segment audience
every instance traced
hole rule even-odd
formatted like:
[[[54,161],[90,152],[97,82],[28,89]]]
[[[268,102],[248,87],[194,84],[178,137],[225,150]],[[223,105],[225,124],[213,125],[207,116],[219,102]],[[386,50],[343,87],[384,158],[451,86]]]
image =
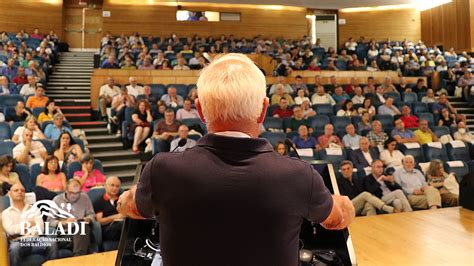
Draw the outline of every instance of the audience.
[[[394,104],[393,106],[393,101],[394,101],[392,97],[388,97],[383,105],[379,106],[378,110],[378,114],[381,115],[390,115],[392,116],[399,115],[401,114],[397,107]]]
[[[376,120],[375,119],[372,123],[372,129],[367,135],[367,137],[369,141],[371,147],[382,147],[388,138],[387,134],[383,131],[382,124],[380,121]]]
[[[24,102],[20,101],[19,100],[15,106],[15,112],[11,114],[7,115],[5,120],[9,122],[21,122],[25,121],[27,117],[31,115],[31,111],[30,111],[26,108],[25,107]]]
[[[441,198],[442,205],[445,207],[453,207],[458,206],[459,200],[459,185],[453,173],[449,174],[445,172],[442,160],[435,159],[430,162],[426,175],[428,185],[435,188],[439,191]]]
[[[72,129],[64,125],[64,115],[61,113],[56,113],[53,118],[53,123],[46,126],[44,134],[46,138],[53,140],[57,140],[62,132],[68,132],[72,134]]]
[[[132,96],[128,94],[128,92],[127,88],[123,87],[122,87],[119,94],[113,97],[112,104],[111,103],[112,113],[116,113],[115,114],[111,119],[112,125],[115,127],[121,128],[122,123],[124,119],[126,107],[134,107],[135,105],[135,98]],[[121,132],[120,130],[121,129],[117,130],[117,136],[121,136]]]
[[[349,117],[354,116],[358,116],[358,112],[353,108],[353,104],[351,100],[345,100],[342,105],[342,107],[336,114],[336,116],[344,116]]]
[[[38,117],[38,123],[40,123],[40,124],[46,121],[53,121],[53,119],[54,115],[58,113],[62,114],[62,112],[58,105],[57,107],[56,104],[53,100],[50,100],[46,105],[45,111],[41,113]]]
[[[403,153],[397,149],[397,142],[394,138],[390,137],[384,143],[384,149],[380,154],[380,159],[386,167],[391,167],[395,169],[401,168],[403,166],[402,161],[404,157]]]
[[[361,115],[361,119],[359,123],[358,121],[357,127],[359,130],[360,131],[370,131],[372,128],[372,126],[370,122],[370,116],[368,112],[363,112]]]
[[[404,123],[405,127],[410,128],[414,128],[418,127],[418,117],[414,115],[411,114],[411,110],[409,106],[408,105],[404,105],[402,108],[402,114],[400,117],[400,118]]]
[[[330,94],[326,93],[324,87],[322,86],[318,86],[316,89],[316,93],[311,97],[311,101],[313,105],[318,104],[328,104],[335,105],[336,103],[334,99],[332,98]]]
[[[42,143],[38,141],[33,141],[33,131],[27,128],[25,128],[22,135],[22,139],[13,149],[13,158],[19,163],[30,165],[30,166],[37,163],[42,164],[48,155],[46,149]]]
[[[113,78],[112,77],[108,77],[105,84],[100,87],[99,94],[99,104],[102,118],[105,119],[108,117],[107,112],[107,107],[110,107],[112,103],[113,98],[120,93],[120,87],[116,86]]]
[[[57,192],[61,192],[65,191],[66,185],[66,177],[64,173],[60,169],[60,164],[58,158],[55,156],[48,156],[45,160],[42,170],[41,174],[37,176],[36,182],[36,186],[40,186],[50,191]]]
[[[441,115],[438,122],[438,126],[455,127],[456,127],[456,120],[450,114],[448,108],[445,108],[441,109]]]
[[[324,134],[318,137],[317,151],[318,150],[320,150],[333,147],[344,148],[344,145],[338,136],[334,135],[334,126],[331,124],[326,124],[324,127]]]
[[[288,151],[286,146],[283,142],[279,141],[275,146],[274,149],[277,153],[283,156],[287,156],[288,155]]]
[[[376,114],[376,110],[374,106],[372,104],[372,99],[370,98],[365,98],[363,102],[363,105],[358,109],[358,113],[361,114],[365,112],[367,112],[371,118]]]
[[[309,129],[309,133],[313,133],[313,128],[311,128],[310,123],[304,116],[303,109],[299,106],[297,105],[293,107],[293,116],[289,122],[287,127],[286,130],[287,133],[295,131],[298,131],[300,125],[304,125]]]
[[[167,94],[163,95],[161,98],[161,100],[165,101],[166,105],[169,107],[175,108],[179,106],[183,106],[183,98],[182,96],[177,94],[177,90],[176,88],[171,86],[167,90]]]
[[[0,185],[1,187],[0,192],[0,196],[6,195],[9,190],[10,190],[11,186],[18,182],[20,182],[18,173],[12,172],[15,166],[15,162],[11,156],[7,155],[3,155],[1,156],[0,157]]]
[[[195,146],[196,146],[196,141],[190,138],[189,137],[189,129],[187,125],[183,124],[179,126],[178,131],[178,137],[171,141],[170,147],[170,151],[175,152],[182,152],[186,150]],[[182,146],[178,147],[178,144],[182,139],[186,140],[185,144]]]
[[[27,78],[28,83],[23,85],[19,92],[21,96],[27,97],[26,96],[35,94],[37,86],[37,83],[34,75],[28,75]]]
[[[105,182],[105,175],[98,169],[94,169],[94,164],[95,160],[93,156],[89,154],[84,154],[81,160],[82,170],[76,171],[73,174],[74,179],[78,180],[80,185],[83,192],[86,192],[93,188],[98,187],[102,187]]]
[[[285,93],[283,84],[277,84],[275,91],[271,98],[271,104],[277,104],[279,103],[281,98],[285,98],[288,102],[289,105],[291,105],[295,104],[294,100],[292,98],[289,94]]]
[[[160,139],[169,142],[173,139],[172,138],[178,135],[178,131],[180,124],[175,118],[174,111],[171,109],[167,109],[165,112],[164,119],[159,121],[158,122],[155,127],[156,128],[154,132],[153,133],[152,137]]]
[[[96,220],[99,222],[102,228],[102,237],[103,241],[119,241],[125,217],[117,212],[117,202],[119,198],[121,191],[121,182],[119,178],[115,176],[111,176],[106,179],[105,185],[105,191],[103,195],[94,203],[93,207],[95,211]]]
[[[272,112],[272,116],[275,117],[283,119],[291,117],[293,115],[293,111],[289,108],[288,104],[288,100],[286,98],[282,97],[280,100],[278,108],[277,108]]]
[[[366,137],[361,137],[359,140],[359,149],[353,150],[350,154],[349,156],[354,165],[357,169],[364,169],[369,168],[374,160],[378,160],[379,158],[379,153],[377,149],[375,148],[370,148],[369,143],[369,139]]]
[[[30,129],[33,133],[33,140],[45,139],[46,138],[42,131],[41,130],[38,125],[35,117],[31,115],[27,117],[25,121],[24,126],[20,126],[15,130],[13,134],[12,141],[18,144],[20,142],[23,140],[23,133],[25,129]]]
[[[355,150],[359,148],[359,142],[361,138],[361,136],[357,134],[355,128],[353,124],[348,124],[345,128],[347,134],[344,135],[342,139],[342,141],[344,144],[344,146],[352,149]]]
[[[429,127],[428,125],[428,121],[426,120],[420,120],[419,127],[414,133],[415,134],[418,141],[421,145],[433,142],[437,142],[438,140],[437,136],[435,135]]]
[[[29,97],[25,105],[29,108],[32,109],[40,107],[46,107],[47,102],[48,104],[49,98],[45,96],[44,95],[44,89],[43,87],[38,85],[36,88],[35,93],[34,95]]]
[[[317,141],[314,137],[309,135],[309,133],[308,126],[301,124],[298,128],[298,135],[293,138],[293,142],[298,149],[316,149],[317,147]]]
[[[411,206],[415,209],[428,209],[426,208],[435,209],[441,206],[441,199],[440,192],[434,187],[427,184],[425,177],[419,169],[415,169],[415,158],[411,155],[406,155],[403,160],[403,167],[398,169],[394,172],[394,176],[396,181],[400,185],[407,196],[409,202]]]
[[[136,107],[132,114],[131,119],[133,123],[130,131],[134,133],[134,139],[132,147],[132,152],[138,153],[140,144],[147,139],[151,131],[151,124],[153,121],[153,117],[151,111],[151,107],[147,100],[139,100]]]
[[[137,79],[134,77],[130,77],[129,80],[129,85],[126,85],[126,87],[128,94],[129,95],[134,96],[132,97],[137,98],[138,95],[142,95],[143,93],[143,86],[139,85],[138,86]]]
[[[419,141],[416,135],[410,130],[405,128],[404,122],[399,118],[397,118],[394,123],[395,123],[395,128],[392,130],[391,135],[398,143],[402,143],[417,142]]]
[[[76,143],[70,132],[66,131],[60,134],[54,151],[54,155],[62,164],[66,166],[73,162],[77,162],[81,160],[83,153],[82,149],[79,144]]]
[[[458,124],[457,130],[454,134],[454,139],[457,140],[461,140],[467,142],[473,141],[474,139],[472,134],[468,129],[463,121],[460,121]]]

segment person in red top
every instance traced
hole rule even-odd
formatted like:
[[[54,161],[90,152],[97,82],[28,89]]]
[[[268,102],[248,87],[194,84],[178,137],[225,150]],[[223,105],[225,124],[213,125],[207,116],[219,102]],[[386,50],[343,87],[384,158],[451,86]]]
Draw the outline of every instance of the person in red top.
[[[28,80],[26,74],[25,76],[25,71],[24,67],[18,67],[17,71],[17,75],[12,79],[12,82],[17,85],[23,85],[28,83]]]
[[[272,116],[274,117],[283,118],[281,119],[292,117],[293,113],[293,111],[289,108],[288,107],[288,100],[284,97],[283,96],[280,100],[279,107],[272,112]]]
[[[330,144],[333,143],[338,145],[342,148],[344,148],[344,145],[338,136],[334,135],[334,126],[331,124],[326,124],[324,128],[324,134],[319,137],[318,138],[318,143],[316,147],[317,151],[324,149],[329,148]]]
[[[345,90],[347,94],[352,94],[355,90],[357,87],[361,88],[359,84],[359,83],[355,77],[352,77],[350,80],[350,84],[348,84],[345,86]]]
[[[82,171],[75,171],[73,175],[74,179],[78,180],[82,187],[82,191],[85,192],[89,191],[92,188],[99,187],[103,187],[106,180],[105,175],[98,169],[93,169],[94,163],[94,157],[89,154],[84,154],[81,161],[82,167]]]
[[[406,128],[417,128],[419,125],[417,116],[411,114],[411,110],[409,106],[405,105],[402,108],[402,116],[399,118],[403,121]]]

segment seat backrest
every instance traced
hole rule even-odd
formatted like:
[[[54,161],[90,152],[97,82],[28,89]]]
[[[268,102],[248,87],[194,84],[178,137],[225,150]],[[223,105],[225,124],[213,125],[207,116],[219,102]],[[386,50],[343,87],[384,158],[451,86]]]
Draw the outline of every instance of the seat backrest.
[[[394,123],[393,116],[389,115],[375,115],[373,119],[376,120],[380,121],[384,130],[387,129],[391,129],[395,126],[393,125]]]
[[[125,111],[125,113],[124,120],[130,123],[132,122],[132,114],[135,110],[135,108],[133,107],[127,107]]]
[[[272,146],[275,146],[279,141],[284,142],[286,138],[286,134],[282,132],[270,132],[266,131],[268,132],[263,132],[260,136],[261,138],[265,138],[266,139],[270,142]]]
[[[177,91],[177,94],[183,96],[181,97],[186,97],[188,93],[188,86],[184,84],[169,84],[168,83],[167,88],[171,87],[175,87]]]
[[[23,185],[25,188],[26,192],[31,192],[31,191],[35,185],[32,181],[31,177],[30,176],[29,168],[27,165],[21,164],[16,164],[14,169],[13,171],[17,173],[19,176],[20,181]]]
[[[439,159],[444,162],[447,161],[449,161],[449,158],[446,149],[443,144],[439,143],[441,148],[432,146],[432,144],[426,144],[422,145],[422,146],[425,156],[426,161],[428,161],[428,162],[434,159]]]
[[[333,116],[332,118],[331,116],[331,121],[335,129],[335,131],[344,131],[346,126],[351,123],[351,118],[349,117]]]
[[[9,106],[13,107],[16,106],[17,102],[20,101],[24,101],[23,97],[19,95],[7,95],[0,97],[1,99],[2,97],[1,105],[5,106]]]
[[[418,116],[419,120],[427,120],[430,127],[433,127],[435,125],[434,118],[432,113],[424,112],[426,113],[418,113]]]
[[[451,132],[449,128],[445,126],[433,126],[431,128],[434,134],[438,137],[440,137],[444,135],[450,135]]]
[[[40,164],[33,164],[30,168],[30,176],[33,184],[36,184],[37,176],[41,173],[42,167],[41,168]]]
[[[282,130],[283,128],[283,121],[281,118],[273,117],[266,117],[263,123],[264,126],[266,130],[275,129]]]
[[[326,149],[323,149],[318,152],[318,154],[320,159],[328,162],[333,164],[335,168],[335,169],[339,169],[339,164],[344,160],[346,160],[347,156],[345,149],[341,149],[342,153],[341,155],[335,155],[327,154],[327,153]]]
[[[11,133],[10,126],[7,122],[0,122],[0,141],[7,140],[11,139],[12,135]]]
[[[334,109],[332,105],[330,104],[315,104],[317,105],[313,105],[313,107],[316,111],[318,115],[326,115],[330,116],[334,115]]]
[[[157,97],[157,99],[160,99],[162,95],[166,94],[167,93],[165,85],[161,84],[152,84],[150,85],[151,91],[151,93]]]
[[[40,140],[35,140],[41,142],[47,151],[48,155],[52,155],[54,152],[53,141],[46,139],[38,139]]]
[[[467,163],[466,162],[456,161],[447,161],[449,162],[445,162],[444,167],[446,172],[449,173],[454,172],[456,177],[456,180],[460,183],[462,179],[465,175],[469,174],[470,170],[470,169]],[[459,166],[457,165],[461,163],[464,165],[460,166]]]
[[[24,124],[24,122],[22,121],[18,121],[20,122],[13,122],[11,125],[11,131],[12,137],[18,127],[23,126]]]
[[[401,98],[399,94],[395,92],[388,92],[384,94],[385,99],[386,98],[390,97],[394,99],[394,103],[398,103],[401,102]]]
[[[404,144],[400,144],[396,147],[405,155],[412,155],[417,163],[424,162],[426,162],[424,152],[422,148],[423,147],[413,148],[407,148]]]
[[[330,118],[326,115],[317,114],[311,121],[311,127],[315,129],[316,130],[322,130],[326,124],[330,123]]]
[[[160,152],[169,152],[170,150],[170,143],[162,140],[160,139],[153,139],[152,142],[152,153],[153,155]]]
[[[32,110],[32,114],[37,118],[38,118],[40,114],[44,112],[46,108],[44,107],[36,107],[38,108],[33,108]]]
[[[411,92],[407,92],[403,94],[403,102],[408,103],[413,103],[418,102],[418,97],[416,93]]]
[[[457,160],[464,161],[466,162],[471,160],[470,157],[470,152],[467,144],[461,141],[453,141],[451,142],[450,142],[445,145],[447,150],[448,156],[451,161],[455,161]]]
[[[420,113],[424,113],[429,112],[428,105],[426,103],[420,102],[414,102],[416,103],[412,103],[413,107],[413,112],[416,116],[417,115]]]
[[[0,142],[0,156],[4,155],[8,155],[13,156],[13,148],[17,145],[14,142],[10,141],[3,141],[5,142]]]

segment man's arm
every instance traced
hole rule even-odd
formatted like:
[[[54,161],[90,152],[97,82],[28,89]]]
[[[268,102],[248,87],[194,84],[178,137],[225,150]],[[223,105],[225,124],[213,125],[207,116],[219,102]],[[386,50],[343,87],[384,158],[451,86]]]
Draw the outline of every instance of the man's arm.
[[[127,191],[123,192],[118,201],[117,206],[118,204],[117,210],[119,213],[125,216],[129,217],[133,219],[144,219],[144,218],[139,212],[136,203],[136,191],[137,187],[138,186],[134,185]]]
[[[354,207],[352,203],[347,196],[333,195],[333,206],[331,211],[328,217],[320,224],[325,228],[331,230],[340,230],[345,228],[351,223],[355,216],[355,211]]]

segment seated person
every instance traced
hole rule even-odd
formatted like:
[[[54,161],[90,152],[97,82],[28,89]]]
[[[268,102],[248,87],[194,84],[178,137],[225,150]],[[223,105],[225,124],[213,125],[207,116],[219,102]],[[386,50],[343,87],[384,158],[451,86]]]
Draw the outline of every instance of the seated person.
[[[12,185],[18,182],[20,182],[18,174],[12,171],[15,165],[15,163],[12,156],[7,155],[2,155],[0,158],[0,195],[6,195],[7,193],[10,189]]]
[[[149,85],[145,85],[143,88],[143,93],[142,95],[143,99],[147,100],[149,104],[153,106],[156,105],[156,104],[158,100],[151,92],[151,87]]]
[[[351,100],[345,100],[342,105],[342,108],[338,111],[336,115],[339,116],[347,116],[345,117],[357,116],[358,114],[358,112],[353,108],[353,104]]]
[[[167,90],[167,94],[164,94],[161,98],[161,100],[165,101],[165,102],[168,107],[172,107],[175,108],[183,105],[183,98],[182,96],[177,94],[177,89],[174,87],[169,87]]]
[[[308,149],[308,148],[312,149],[316,149],[317,144],[317,140],[313,137],[309,135],[308,134],[308,130],[309,131],[307,126],[303,124],[301,124],[298,128],[298,136],[295,136],[292,141],[298,149]]]
[[[60,106],[56,106],[55,102],[52,100],[50,100],[46,105],[46,107],[45,111],[40,114],[38,118],[38,123],[42,124],[43,122],[48,121],[52,121],[55,119],[53,118],[55,114],[60,113],[62,114],[62,112],[59,107]]]
[[[6,209],[2,212],[2,224],[5,232],[9,240],[9,246],[8,251],[11,265],[20,265],[24,258],[32,254],[40,254],[45,255],[47,259],[56,259],[58,256],[58,246],[56,241],[50,241],[48,237],[39,241],[38,226],[42,233],[44,230],[44,223],[40,211],[35,212],[30,216],[23,215],[33,207],[25,202],[25,189],[21,183],[17,181],[11,188],[9,195],[11,203],[11,206]],[[27,225],[28,233],[26,234],[21,234],[26,232],[26,230],[21,230],[21,227]]]
[[[102,118],[107,118],[107,107],[110,107],[112,102],[113,97],[114,97],[120,93],[120,87],[116,86],[113,78],[112,77],[108,77],[105,84],[100,87],[99,98],[99,104]]]
[[[385,98],[383,89],[381,86],[377,87],[375,93],[372,97],[373,104],[380,105],[379,108],[384,104],[385,104],[387,99]]]
[[[328,148],[333,144],[337,145],[342,148],[344,148],[344,145],[338,136],[334,135],[334,126],[331,124],[326,124],[324,128],[324,134],[318,137],[318,143],[316,148],[318,151],[324,149]]]
[[[433,104],[432,109],[433,113],[436,114],[440,114],[441,116],[441,112],[443,108],[447,108],[451,117],[457,121],[461,121],[461,120],[465,121],[465,116],[460,114],[458,114],[457,110],[452,105],[449,101],[446,93],[441,93],[439,97],[438,102]]]
[[[366,191],[379,198],[385,203],[394,207],[394,212],[411,212],[412,209],[408,200],[399,184],[396,183],[393,175],[385,175],[382,161],[378,160],[374,160],[371,166],[372,170],[371,174],[363,178],[363,187],[364,191]]]
[[[293,107],[293,116],[290,121],[286,130],[287,133],[298,130],[300,125],[305,125],[309,129],[309,133],[310,133],[314,132],[312,128],[310,128],[310,124],[308,120],[304,117],[304,114],[302,108],[297,105]]]
[[[307,86],[304,81],[302,76],[298,75],[295,78],[295,83],[291,85],[293,92],[297,92],[297,94],[300,89],[304,90],[303,91],[304,95],[310,95],[310,92]],[[295,101],[296,103],[296,98]],[[297,102],[296,104],[298,104]]]
[[[73,174],[74,179],[78,180],[83,192],[86,192],[95,187],[102,187],[105,182],[105,175],[98,169],[93,169],[94,163],[94,157],[90,154],[84,154],[81,160],[82,170],[76,171]]]
[[[429,143],[438,141],[438,139],[437,137],[428,126],[428,121],[426,120],[420,120],[419,127],[414,133],[416,136],[418,140],[421,145]]]
[[[405,126],[403,122],[400,118],[396,118],[395,123],[395,128],[392,130],[391,135],[398,143],[418,142],[418,139],[414,133],[410,130],[405,128]]]
[[[14,133],[12,139],[12,141],[18,144],[19,143],[23,140],[22,138],[24,130],[27,129],[31,130],[33,133],[33,140],[45,139],[45,136],[39,127],[37,123],[36,118],[32,115],[31,115],[26,118],[24,125],[17,128]]]
[[[173,117],[175,117],[173,109],[167,109],[165,112],[165,116],[163,120],[158,121],[156,125],[156,129],[153,133],[152,137],[154,138],[158,138],[165,141],[170,142],[177,134],[178,136],[178,129],[180,125],[180,123]]]
[[[414,115],[411,114],[411,110],[409,106],[408,105],[404,105],[402,108],[402,114],[400,117],[400,118],[404,123],[405,127],[410,128],[414,128],[418,127],[418,117]]]
[[[123,120],[124,122],[125,111],[127,107],[134,107],[136,102],[134,97],[128,94],[127,88],[123,86],[120,90],[120,94],[114,96],[112,102],[111,107],[115,114],[111,119],[112,124],[111,124],[114,128],[121,128],[122,124]],[[116,132],[119,137],[121,134],[120,129]],[[115,129],[111,130],[115,132]]]
[[[61,192],[65,191],[66,185],[66,177],[64,173],[60,170],[58,157],[52,156],[48,156],[45,160],[42,170],[41,174],[37,176],[36,182],[36,186],[40,186],[50,191],[57,192]]]
[[[54,155],[61,162],[65,165],[67,165],[73,162],[80,161],[83,155],[83,151],[79,144],[76,144],[71,134],[67,131],[62,133],[59,137],[55,148]]]
[[[335,105],[336,103],[334,99],[329,94],[325,92],[325,90],[323,86],[318,86],[316,89],[316,93],[311,97],[311,101],[313,105],[318,104],[328,104]]]
[[[282,119],[291,117],[293,115],[293,111],[289,108],[288,104],[288,100],[284,97],[283,96],[280,100],[279,107],[275,109],[272,113],[272,116],[275,117],[282,118]]]
[[[359,148],[359,143],[361,136],[357,134],[355,128],[353,124],[348,124],[345,129],[347,134],[343,136],[342,140],[343,142],[345,147],[348,147],[354,150]]]
[[[392,116],[399,115],[401,114],[397,107],[394,105],[393,104],[393,98],[389,97],[388,97],[385,103],[385,104],[379,106],[378,110],[378,114],[381,115],[390,115]]]
[[[415,209],[436,209],[441,206],[441,198],[440,193],[437,189],[432,186],[429,186],[426,181],[424,176],[421,171],[415,168],[415,158],[411,155],[406,155],[403,160],[403,168],[398,169],[394,172],[394,176],[396,181],[400,185],[407,196],[409,202],[411,206]]]
[[[134,139],[132,147],[132,151],[135,153],[139,153],[139,145],[149,136],[151,128],[151,124],[153,121],[153,117],[151,113],[151,107],[147,100],[139,100],[137,105],[131,117],[133,123],[132,125],[131,132],[134,132]]]
[[[30,111],[26,108],[24,102],[20,101],[18,101],[15,107],[15,112],[14,114],[10,114],[6,116],[6,121],[11,122],[20,122],[25,121],[28,116],[32,115]]]
[[[457,130],[454,134],[454,138],[455,140],[459,140],[467,142],[473,141],[474,139],[473,135],[472,134],[466,126],[465,122],[461,121],[458,123],[458,127]]]
[[[384,164],[387,167],[391,167],[395,169],[401,168],[403,166],[402,161],[404,157],[403,153],[397,149],[397,142],[394,138],[390,137],[385,141],[384,145],[384,149],[380,154],[380,159]]]
[[[308,99],[309,100],[304,100],[301,106],[301,107],[303,111],[303,115],[307,120],[310,117],[315,116],[317,114],[315,110],[313,109],[312,109],[310,100]]]
[[[120,194],[121,181],[118,177],[114,176],[109,176],[105,183],[105,192],[103,196],[99,198],[97,202],[94,202],[94,208],[97,221],[101,224],[102,230],[102,237],[104,241],[119,241],[120,239],[123,223],[125,216],[117,212],[117,202],[119,198]]]
[[[305,94],[305,90],[303,89],[298,89],[297,94],[297,95],[294,100],[295,104],[300,105],[302,105],[303,102],[307,100],[307,101],[311,101],[310,100]]]
[[[357,127],[360,131],[365,130],[371,130],[372,128],[372,124],[370,122],[371,119],[369,113],[367,112],[363,112],[361,115],[361,121],[359,122],[358,123]]]
[[[433,104],[437,102],[436,97],[435,97],[433,89],[428,89],[427,92],[426,96],[423,96],[421,100],[421,102],[426,103],[433,103]]]
[[[442,205],[445,207],[454,207],[459,205],[459,186],[455,177],[453,173],[449,174],[445,172],[442,161],[438,159],[435,159],[430,162],[428,169],[426,173],[427,181],[428,185],[438,189],[439,193],[440,193]],[[454,183],[453,187],[450,182]]]
[[[71,241],[66,244],[65,248],[72,249],[74,257],[87,254],[91,238],[91,223],[95,221],[95,213],[91,201],[85,192],[81,192],[81,185],[77,179],[69,179],[66,184],[66,191],[56,196],[53,200],[58,206],[64,206],[63,209],[71,214],[76,218],[69,218],[65,219],[57,216],[48,218],[49,225],[56,228],[60,222],[65,231],[68,227],[68,223],[79,222],[84,222],[84,234],[72,234],[72,232],[67,232]]]
[[[186,65],[186,61],[184,57],[178,57],[177,55],[177,63],[173,68],[173,70],[190,70],[190,67]]]
[[[26,103],[26,107],[32,109],[40,107],[46,107],[47,102],[48,104],[49,98],[45,96],[44,95],[44,89],[43,87],[38,85],[36,88],[35,93],[34,95],[29,97]]]
[[[438,122],[438,126],[455,127],[456,127],[456,120],[450,114],[448,108],[445,108],[441,109],[441,115]]]
[[[377,214],[376,210],[382,210],[388,213],[393,213],[395,209],[391,206],[386,204],[380,199],[370,193],[363,190],[363,185],[361,180],[353,180],[353,165],[351,161],[346,160],[341,162],[340,166],[341,176],[337,178],[337,182],[341,195],[348,196],[354,206],[355,212],[356,215],[371,216]]]
[[[358,113],[361,114],[365,112],[367,112],[371,118],[376,114],[376,110],[372,103],[372,99],[370,98],[365,98],[363,102],[363,106],[362,106],[358,108]]]
[[[30,75],[27,76],[28,84],[23,85],[21,89],[20,90],[20,95],[24,97],[28,95],[32,95],[35,94],[36,89],[37,85],[35,77],[36,76]]]
[[[285,93],[289,94],[293,94],[294,92],[292,88],[289,84],[287,84],[284,76],[278,76],[277,78],[277,82],[271,86],[268,93],[269,95],[273,95],[276,91],[277,85],[279,84],[283,84]]]
[[[373,161],[379,159],[379,153],[377,149],[378,148],[370,148],[369,143],[369,141],[367,137],[361,137],[359,141],[359,149],[355,150],[353,150],[350,154],[350,158],[354,165],[357,169],[361,169],[370,167]]]
[[[106,69],[118,69],[119,67],[119,65],[116,59],[114,54],[110,54],[105,61],[101,64],[101,68]]]
[[[68,127],[63,124],[64,119],[64,115],[61,113],[56,113],[53,118],[53,124],[50,124],[46,126],[45,131],[45,137],[52,140],[57,140],[62,132],[68,132],[72,134],[72,130]]]
[[[341,86],[336,86],[334,90],[334,95],[333,93],[332,97],[336,103],[337,104],[342,104],[346,101],[350,100],[350,96],[345,92]]]
[[[287,99],[289,105],[293,105],[295,103],[292,98],[289,94],[285,93],[284,86],[283,84],[277,84],[275,92],[271,97],[271,105],[277,104],[279,103],[281,98],[283,98],[283,97]]]
[[[181,152],[185,151],[185,150],[193,147],[196,145],[196,141],[194,139],[190,139],[189,136],[189,129],[187,125],[183,124],[179,126],[178,131],[178,137],[171,141],[170,147],[170,151],[175,152]],[[182,146],[178,147],[179,142],[181,139],[185,139],[186,143]]]
[[[283,156],[287,156],[288,155],[288,151],[286,145],[281,141],[280,141],[274,146],[274,150],[279,154]]]
[[[38,141],[33,141],[33,132],[29,129],[26,128],[23,132],[22,138],[22,142],[18,143],[13,150],[13,157],[18,163],[22,163],[30,166],[37,163],[42,164],[48,155],[46,149],[42,143]]]
[[[365,99],[362,89],[358,86],[354,88],[354,95],[351,99],[354,104],[363,104]]]
[[[142,95],[143,93],[143,88],[140,84],[139,86],[137,80],[135,77],[129,77],[129,85],[126,86],[127,91],[129,95],[134,96],[132,97],[137,98],[138,95]]]
[[[176,119],[178,120],[189,119],[195,119],[199,118],[199,114],[197,110],[194,108],[192,108],[192,100],[189,98],[184,99],[183,108],[181,108],[177,111],[176,115]]]
[[[20,66],[20,67],[17,68],[17,75],[12,78],[12,82],[16,85],[24,85],[28,83],[28,79],[26,75],[25,74],[25,68]]]

